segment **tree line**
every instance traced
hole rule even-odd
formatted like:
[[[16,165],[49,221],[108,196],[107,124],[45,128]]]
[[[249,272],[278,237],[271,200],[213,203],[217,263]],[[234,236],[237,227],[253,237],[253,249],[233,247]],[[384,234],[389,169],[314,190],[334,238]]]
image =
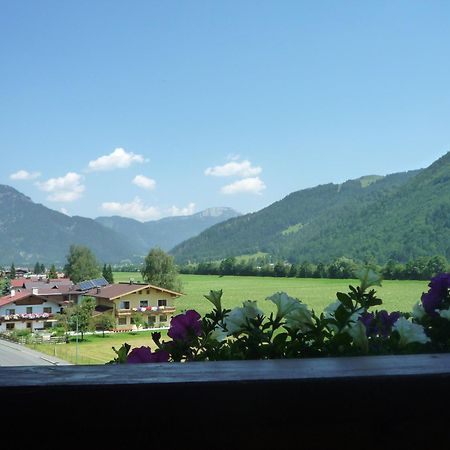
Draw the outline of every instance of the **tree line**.
[[[282,261],[272,263],[259,259],[240,260],[234,257],[226,258],[220,261],[184,265],[179,268],[181,274],[217,275],[258,276],[313,278],[321,278],[342,279],[355,277],[355,272],[363,265],[369,265],[386,279],[415,280],[427,280],[439,273],[447,272],[450,268],[449,263],[444,256],[437,255],[430,257],[419,257],[411,260],[406,263],[402,263],[392,260],[383,265],[376,264],[372,262],[359,262],[349,258],[341,257],[328,264],[322,263],[315,264],[306,261],[299,264],[292,264]]]

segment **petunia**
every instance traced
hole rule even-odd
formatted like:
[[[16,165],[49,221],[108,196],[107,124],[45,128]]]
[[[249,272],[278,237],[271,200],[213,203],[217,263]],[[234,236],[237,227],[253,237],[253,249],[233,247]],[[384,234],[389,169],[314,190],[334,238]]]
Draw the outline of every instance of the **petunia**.
[[[175,340],[186,340],[188,337],[193,335],[198,336],[201,334],[201,317],[199,313],[194,310],[187,310],[184,314],[180,314],[172,318],[170,324],[170,328],[168,332],[168,336]]]
[[[300,303],[297,308],[290,311],[285,317],[287,327],[293,330],[298,330],[302,332],[306,332],[310,330],[313,325],[312,314],[306,305]]]
[[[439,311],[439,315],[443,318],[444,318],[450,321],[450,307],[449,309],[441,310]]]
[[[410,343],[415,343],[413,342],[424,344],[430,340],[426,335],[424,329],[421,325],[416,324],[409,321],[405,317],[400,317],[393,326],[393,330],[397,331],[400,336],[399,346],[403,347]]]
[[[436,315],[435,309],[439,309],[444,299],[448,298],[450,286],[450,273],[445,273],[432,278],[428,286],[431,287],[427,293],[423,293],[421,299],[423,307],[426,313]]]
[[[237,332],[242,330],[247,324],[249,319],[255,319],[258,315],[262,315],[263,313],[256,305],[256,301],[252,301],[248,300],[248,301],[243,302],[243,307],[238,307],[231,310],[229,314],[225,317],[224,322],[229,336],[230,335]]]
[[[356,323],[352,323],[349,327],[347,333],[352,337],[354,344],[364,352],[367,353],[368,351],[368,340],[367,335],[366,328],[362,321],[358,320]]]
[[[284,317],[291,312],[300,307],[301,303],[298,299],[291,297],[283,292],[278,292],[269,297],[265,299],[272,302],[277,306],[277,318],[280,319]]]
[[[148,363],[154,363],[167,362],[169,359],[169,354],[165,351],[159,350],[154,353],[153,354],[150,348],[145,346],[141,346],[141,347],[133,349],[129,354],[127,358],[127,363],[131,364]]]

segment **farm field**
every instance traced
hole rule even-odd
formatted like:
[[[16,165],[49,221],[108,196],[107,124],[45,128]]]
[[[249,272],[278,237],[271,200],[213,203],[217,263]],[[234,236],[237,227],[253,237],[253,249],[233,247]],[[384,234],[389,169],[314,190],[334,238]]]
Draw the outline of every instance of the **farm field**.
[[[322,311],[327,305],[335,301],[335,295],[337,291],[347,292],[349,284],[357,285],[357,280],[312,279],[292,278],[220,276],[181,275],[183,296],[177,300],[177,308],[180,313],[189,309],[195,309],[201,314],[208,312],[212,305],[203,296],[211,290],[223,289],[223,306],[230,309],[241,304],[245,300],[256,300],[259,306],[266,314],[274,310],[273,304],[264,298],[276,292],[283,291],[301,300],[311,308],[318,312]],[[149,331],[133,333],[110,333],[104,338],[100,335],[87,335],[84,342],[78,342],[78,364],[102,364],[114,358],[113,346],[119,348],[122,343],[127,342],[134,347],[145,345],[152,345]],[[386,280],[376,289],[379,297],[383,300],[383,305],[378,309],[409,311],[420,298],[421,294],[428,289],[428,281],[392,280]],[[69,344],[40,344],[31,347],[50,355],[54,355],[73,363],[75,363],[76,345],[73,339]],[[114,282],[127,281],[131,278],[135,281],[143,281],[139,273],[114,272]],[[163,340],[168,331],[163,331]]]
[[[236,306],[240,306],[243,300],[257,300],[260,308],[266,313],[273,310],[272,303],[264,299],[276,292],[282,291],[300,300],[316,311],[322,311],[326,306],[335,301],[337,291],[347,292],[350,284],[357,286],[359,280],[317,279],[261,277],[216,276],[210,275],[181,275],[183,295],[177,302],[179,312],[189,309],[196,309],[201,315],[210,310],[210,302],[203,297],[211,290],[223,289],[223,306],[231,309]],[[410,311],[415,302],[419,300],[422,293],[427,290],[428,281],[400,280],[387,280],[382,282],[382,286],[376,288],[379,297],[383,300],[383,304],[379,309]],[[114,278],[115,282],[126,281],[132,278],[136,281],[141,281],[142,279],[139,273],[114,272]]]

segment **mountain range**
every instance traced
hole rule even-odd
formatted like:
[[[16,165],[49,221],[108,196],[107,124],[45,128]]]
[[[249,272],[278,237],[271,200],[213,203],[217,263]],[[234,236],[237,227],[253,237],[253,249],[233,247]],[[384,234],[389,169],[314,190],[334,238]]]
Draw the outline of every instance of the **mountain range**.
[[[172,254],[178,263],[218,260],[232,256],[269,254],[273,259],[294,262],[329,262],[340,257],[385,263],[390,259],[402,262],[421,256],[442,255],[450,259],[450,151],[427,168],[383,176],[371,175],[337,184],[331,183],[297,191],[257,212],[241,215],[230,208],[213,208],[188,216],[170,217],[144,223],[117,216],[92,219],[75,216],[71,217],[36,203],[10,186],[0,185],[0,264],[33,264],[37,261],[46,264],[64,265],[70,244],[87,245],[103,263],[140,262],[152,247],[158,246]]]
[[[450,151],[426,169],[393,174],[386,176],[367,176],[340,184],[327,184],[295,192],[257,212],[241,216],[216,225],[175,247],[171,252],[179,263],[196,262],[221,259],[225,257],[266,253],[279,260],[287,260],[291,262],[329,262],[339,257],[346,257],[364,261],[385,262],[390,259],[404,262],[416,257],[441,254],[450,259]]]
[[[0,184],[0,264],[9,265],[13,262],[17,265],[30,265],[38,261],[45,264],[55,263],[59,267],[65,264],[70,245],[75,244],[88,246],[101,262],[113,263],[128,262],[140,262],[153,245],[167,249],[219,222],[240,214],[230,208],[211,208],[193,215],[172,217],[144,223],[119,217],[103,217],[95,220],[78,216],[71,217],[35,203],[31,199],[10,186]]]

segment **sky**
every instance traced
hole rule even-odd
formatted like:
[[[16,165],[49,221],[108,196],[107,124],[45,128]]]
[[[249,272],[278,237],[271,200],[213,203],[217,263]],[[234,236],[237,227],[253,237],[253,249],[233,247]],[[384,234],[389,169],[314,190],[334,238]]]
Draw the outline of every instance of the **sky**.
[[[372,174],[382,175],[425,167],[450,150],[450,1],[291,1],[285,0],[167,1],[0,0],[0,184],[9,184],[38,203],[70,215],[91,217],[119,215],[145,221],[167,216],[191,214],[213,206],[229,206],[243,213],[256,211],[297,190]]]

